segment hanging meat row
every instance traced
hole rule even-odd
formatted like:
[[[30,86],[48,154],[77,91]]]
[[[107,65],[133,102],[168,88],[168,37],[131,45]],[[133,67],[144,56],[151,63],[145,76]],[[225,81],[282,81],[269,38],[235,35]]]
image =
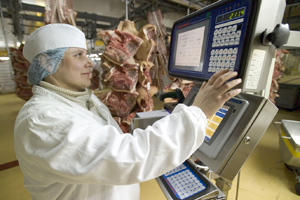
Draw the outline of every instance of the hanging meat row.
[[[98,35],[106,46],[101,59],[102,74],[101,75],[102,84],[109,89],[107,92],[103,93],[99,96],[101,101],[106,104],[114,118],[118,122],[124,133],[128,133],[130,123],[136,112],[152,111],[154,108],[152,97],[153,93],[152,90],[157,91],[156,87],[152,85],[152,80],[150,73],[154,65],[153,61],[157,54],[156,48],[156,44],[154,40],[157,36],[157,31],[156,26],[149,24],[145,25],[138,31],[135,26],[134,22],[127,20],[120,22],[118,28],[114,30],[104,30],[99,32]]]

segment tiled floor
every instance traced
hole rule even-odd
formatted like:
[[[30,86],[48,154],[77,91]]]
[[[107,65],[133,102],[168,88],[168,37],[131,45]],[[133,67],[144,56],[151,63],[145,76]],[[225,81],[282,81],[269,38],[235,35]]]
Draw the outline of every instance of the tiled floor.
[[[246,162],[241,171],[241,176],[239,194],[239,200],[299,200],[300,196],[295,194],[294,186],[296,182],[295,176],[293,172],[287,169],[281,161],[278,142],[279,139],[277,130],[273,125],[270,126],[262,138],[259,143]],[[15,119],[19,110],[25,102],[14,95],[16,94],[2,94],[0,97],[0,153],[0,165],[17,160],[14,153],[13,136],[13,128]],[[0,200],[27,200],[31,199],[29,193],[23,188],[23,177],[19,166],[0,171]],[[155,180],[152,180],[141,184],[141,200],[166,200]],[[292,112],[280,110],[273,121],[279,121],[282,119],[290,119],[300,121],[300,109]],[[229,193],[228,200],[232,200],[236,199],[236,190],[237,182],[236,178],[233,182],[233,186]]]

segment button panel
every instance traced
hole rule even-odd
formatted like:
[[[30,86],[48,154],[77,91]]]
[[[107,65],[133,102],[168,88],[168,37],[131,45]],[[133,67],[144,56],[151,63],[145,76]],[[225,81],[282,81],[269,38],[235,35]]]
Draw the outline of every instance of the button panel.
[[[206,189],[207,187],[202,181],[202,180],[193,173],[189,167],[188,167],[184,164],[183,164],[178,167],[170,171],[163,175],[164,179],[168,182],[168,184],[172,189],[177,198],[181,199],[185,199],[198,193]]]
[[[226,69],[227,67],[230,71],[234,71],[235,65],[238,52],[238,47],[240,43],[242,23],[238,24],[231,24],[227,26],[219,28],[216,28],[214,31],[213,43],[212,44],[213,49],[211,50],[209,63],[208,70],[209,73],[214,73],[222,69]]]

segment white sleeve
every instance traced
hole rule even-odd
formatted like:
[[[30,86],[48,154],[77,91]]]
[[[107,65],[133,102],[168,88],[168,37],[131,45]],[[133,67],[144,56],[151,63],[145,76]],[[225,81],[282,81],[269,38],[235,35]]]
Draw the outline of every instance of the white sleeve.
[[[132,134],[121,134],[116,127],[109,125],[102,125],[88,117],[77,116],[70,110],[64,108],[46,109],[46,108],[33,118],[24,117],[24,119],[19,119],[16,125],[17,144],[24,146],[24,152],[17,150],[18,157],[24,156],[27,160],[24,162],[39,169],[33,172],[38,174],[46,179],[64,183],[92,183],[112,185],[126,185],[146,181],[157,177],[183,163],[203,142],[207,120],[203,112],[199,108],[192,106],[178,105],[171,114],[156,122],[152,126],[148,126],[145,130],[137,129]]]

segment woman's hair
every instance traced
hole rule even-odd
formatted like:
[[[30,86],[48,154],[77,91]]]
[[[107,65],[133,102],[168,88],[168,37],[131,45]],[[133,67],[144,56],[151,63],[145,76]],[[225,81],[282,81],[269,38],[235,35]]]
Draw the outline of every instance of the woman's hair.
[[[55,73],[63,57],[65,52],[68,48],[69,47],[62,47],[64,48],[60,48],[48,50],[39,54],[34,57],[31,63],[27,73],[27,82],[31,85],[37,85],[47,76]]]

